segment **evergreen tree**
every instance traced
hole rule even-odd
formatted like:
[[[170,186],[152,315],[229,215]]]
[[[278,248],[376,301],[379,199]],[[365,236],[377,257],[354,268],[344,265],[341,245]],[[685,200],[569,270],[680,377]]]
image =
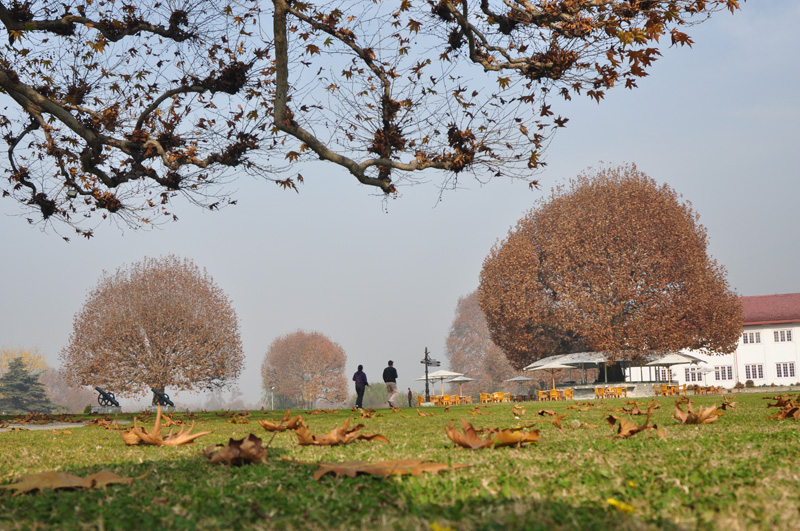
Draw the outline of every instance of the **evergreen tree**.
[[[57,407],[48,399],[44,385],[39,379],[38,374],[26,370],[25,363],[21,357],[17,357],[9,362],[8,369],[0,378],[0,411],[13,414],[36,412],[49,413]]]

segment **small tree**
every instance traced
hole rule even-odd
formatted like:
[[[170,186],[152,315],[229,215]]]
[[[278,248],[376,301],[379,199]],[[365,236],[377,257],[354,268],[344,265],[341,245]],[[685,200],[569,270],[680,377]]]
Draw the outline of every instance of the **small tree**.
[[[346,355],[342,347],[319,332],[297,331],[278,338],[269,347],[262,364],[262,377],[264,389],[268,390],[273,386],[277,404],[286,405],[286,399],[296,400],[304,407],[314,407],[321,401],[330,404],[342,403],[348,398],[347,380],[344,374]]]
[[[36,373],[26,369],[25,361],[21,357],[13,359],[9,364],[7,371],[0,378],[0,411],[15,414],[33,412],[49,413],[57,407],[49,400],[44,386]]]
[[[13,347],[5,346],[0,349],[0,377],[9,369],[10,362],[18,358],[22,360],[26,370],[33,373],[40,374],[44,372],[48,367],[47,363],[43,354],[36,348],[31,349],[19,347]]]
[[[140,262],[118,269],[114,275],[104,274],[74,320],[74,327],[69,342],[60,355],[68,381],[72,385],[100,386],[117,394],[139,396],[147,393],[151,387],[162,390],[166,386],[182,390],[205,390],[228,386],[241,372],[243,356],[236,315],[226,295],[207,273],[201,270],[190,260],[170,255],[159,259],[146,258]]]
[[[499,389],[503,381],[513,376],[515,372],[504,353],[491,339],[486,319],[479,305],[477,290],[458,300],[454,319],[446,343],[446,353],[452,370],[463,373],[476,381],[464,383],[461,388],[467,394],[474,394],[480,392],[491,392]]]
[[[664,350],[695,349],[712,353],[733,352],[741,332],[742,310],[738,297],[728,288],[724,269],[707,255],[707,233],[689,204],[681,202],[675,191],[665,185],[661,186],[631,165],[581,175],[565,187],[558,188],[520,221],[504,241],[495,246],[483,264],[479,294],[493,340],[505,350],[514,366],[521,367],[543,356],[580,349],[608,352],[620,358],[631,359],[642,353]]]

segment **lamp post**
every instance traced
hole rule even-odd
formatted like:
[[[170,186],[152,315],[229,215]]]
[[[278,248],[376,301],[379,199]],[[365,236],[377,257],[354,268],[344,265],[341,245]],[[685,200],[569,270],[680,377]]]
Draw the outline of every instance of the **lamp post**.
[[[271,408],[274,412],[274,386],[272,386],[270,387],[271,393]]]
[[[437,367],[441,365],[440,361],[432,359],[429,354],[427,347],[425,349],[425,357],[419,362],[425,365],[425,401],[430,402],[429,382],[428,377],[428,371],[431,366]]]

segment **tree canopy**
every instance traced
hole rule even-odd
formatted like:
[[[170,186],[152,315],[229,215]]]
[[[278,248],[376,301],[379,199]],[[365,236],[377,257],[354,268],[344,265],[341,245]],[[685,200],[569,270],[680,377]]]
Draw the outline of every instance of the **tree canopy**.
[[[307,332],[300,330],[277,338],[269,347],[262,363],[261,373],[265,390],[270,390],[273,386],[275,395],[293,401],[304,407],[316,407],[321,400],[329,405],[343,402],[348,398],[347,379],[344,373],[346,361],[346,355],[342,347],[320,332]]]
[[[76,314],[68,345],[59,353],[69,385],[98,386],[124,396],[142,396],[152,388],[168,387],[178,390],[206,390],[230,385],[240,374],[244,358],[239,333],[238,319],[228,298],[207,272],[198,268],[191,260],[170,255],[156,259],[150,258],[120,268],[112,275],[104,272],[97,285],[89,294],[82,309]]]
[[[44,356],[37,348],[29,349],[29,348],[5,346],[0,349],[0,377],[8,370],[10,362],[18,358],[22,360],[26,371],[38,374],[40,374],[49,369]]]
[[[515,372],[504,353],[491,339],[487,322],[479,304],[477,290],[458,300],[453,321],[446,342],[446,355],[452,370],[464,374],[476,381],[450,385],[463,389],[465,394],[475,394],[481,392],[493,392],[499,389],[503,381],[514,376]]]
[[[729,353],[735,349],[742,327],[742,308],[738,297],[729,289],[724,268],[707,254],[707,234],[696,213],[668,186],[658,184],[632,165],[589,172],[554,190],[550,198],[541,200],[490,253],[481,269],[480,300],[493,340],[502,347],[517,368],[548,355],[579,350],[604,351],[626,359],[649,351],[692,349],[714,353]]]
[[[722,10],[736,11],[739,0],[515,0],[505,1],[432,0],[220,2],[216,0],[161,2],[97,0],[14,0],[0,2],[0,81],[3,109],[0,125],[8,159],[2,192],[32,211],[30,220],[60,220],[91,237],[91,217],[113,215],[135,227],[175,218],[171,201],[178,194],[212,209],[232,201],[224,184],[243,175],[254,175],[294,190],[303,179],[299,162],[321,160],[339,166],[360,182],[392,194],[402,183],[421,180],[420,171],[439,170],[441,186],[447,186],[466,170],[484,181],[496,176],[527,176],[544,164],[544,151],[555,130],[567,123],[553,103],[581,95],[600,102],[613,87],[634,88],[659,56],[659,43],[692,44],[687,28]]]

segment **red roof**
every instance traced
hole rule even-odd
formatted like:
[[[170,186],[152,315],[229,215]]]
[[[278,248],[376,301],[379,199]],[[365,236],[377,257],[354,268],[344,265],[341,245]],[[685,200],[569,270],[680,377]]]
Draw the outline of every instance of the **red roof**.
[[[800,293],[792,293],[790,294],[784,294],[757,296],[746,296],[740,297],[743,307],[744,321],[743,325],[774,324],[800,322]]]

